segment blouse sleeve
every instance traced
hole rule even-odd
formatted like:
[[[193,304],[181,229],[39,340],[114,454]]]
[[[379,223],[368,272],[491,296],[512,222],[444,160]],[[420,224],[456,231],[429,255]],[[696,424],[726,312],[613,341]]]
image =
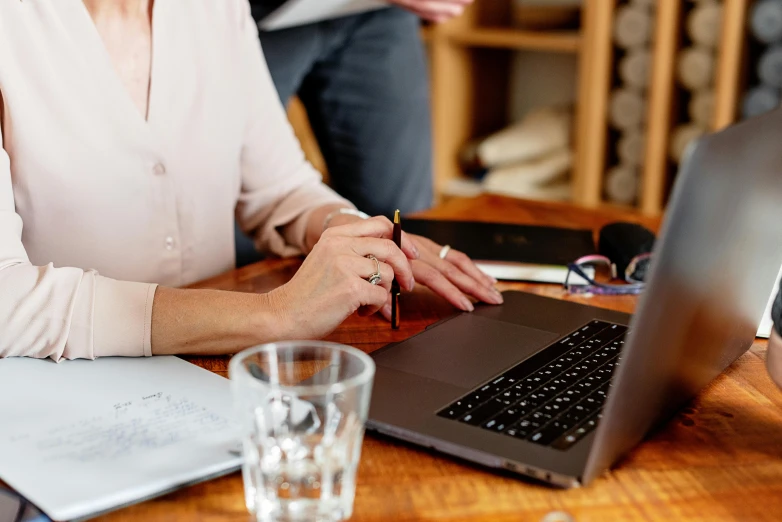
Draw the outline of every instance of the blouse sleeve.
[[[0,130],[0,357],[23,356],[59,359],[94,358],[101,356],[151,356],[151,316],[155,285],[117,281],[100,276],[94,271],[75,268],[55,268],[51,263],[45,266],[34,266],[30,262],[21,240],[22,220],[15,210],[9,157],[3,148],[3,138]]]
[[[282,256],[297,255],[303,251],[306,231],[307,214],[319,206],[337,203],[349,207],[353,206],[323,184],[321,175],[305,158],[280,102],[263,55],[258,37],[258,30],[250,14],[249,3],[240,2],[240,49],[249,116],[242,156],[242,189],[237,208],[237,215],[241,228],[254,236],[258,249]]]

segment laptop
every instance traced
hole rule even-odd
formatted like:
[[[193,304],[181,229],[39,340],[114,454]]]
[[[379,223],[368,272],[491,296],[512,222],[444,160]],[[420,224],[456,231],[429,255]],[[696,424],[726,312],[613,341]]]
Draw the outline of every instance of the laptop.
[[[634,315],[518,292],[504,292],[505,305],[477,307],[473,314],[457,314],[404,341],[373,353],[377,368],[368,429],[488,467],[505,470],[561,487],[587,485],[638,444],[655,425],[664,422],[750,347],[782,258],[782,110],[778,110],[704,137],[689,147],[677,178],[646,289]]]

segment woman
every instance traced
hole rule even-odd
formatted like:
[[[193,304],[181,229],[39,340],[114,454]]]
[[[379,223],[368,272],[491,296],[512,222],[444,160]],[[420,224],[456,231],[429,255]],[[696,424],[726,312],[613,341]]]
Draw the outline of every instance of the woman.
[[[355,311],[387,314],[390,281],[395,276],[406,291],[423,282],[463,311],[473,310],[465,294],[493,304],[503,300],[492,284],[463,254],[450,252],[445,260],[438,259],[439,246],[422,238],[404,237],[401,252],[390,240],[392,226],[386,218],[363,219],[341,210],[353,207],[326,188],[304,159],[275,94],[257,41],[257,34],[246,0],[5,0],[0,3],[0,295],[0,356],[71,358],[165,354],[221,354],[275,339],[323,337]],[[265,295],[174,289],[233,268],[233,209],[244,228],[253,233],[260,248],[281,255],[310,254],[289,284]],[[379,265],[382,285],[367,282]]]

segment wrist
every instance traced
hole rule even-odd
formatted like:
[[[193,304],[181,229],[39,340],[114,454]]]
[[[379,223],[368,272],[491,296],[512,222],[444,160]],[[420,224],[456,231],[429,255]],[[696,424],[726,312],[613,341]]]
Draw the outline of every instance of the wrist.
[[[369,215],[354,208],[346,207],[341,207],[333,210],[326,215],[323,221],[322,230],[324,231],[332,227],[347,224],[359,220],[369,219]]]
[[[252,317],[251,327],[256,337],[256,344],[269,343],[294,339],[293,333],[295,329],[290,308],[287,304],[286,292],[288,288],[284,285],[264,294],[257,294],[259,302]]]

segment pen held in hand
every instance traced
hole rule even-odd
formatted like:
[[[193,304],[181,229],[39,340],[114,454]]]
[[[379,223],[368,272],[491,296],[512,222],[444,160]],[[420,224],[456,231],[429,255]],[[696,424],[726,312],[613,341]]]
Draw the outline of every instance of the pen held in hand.
[[[391,325],[393,329],[398,329],[400,324],[400,317],[399,302],[401,290],[396,276],[392,282],[391,294],[392,302]],[[401,248],[401,237],[402,233],[400,212],[397,208],[394,215],[393,240],[397,247]]]

